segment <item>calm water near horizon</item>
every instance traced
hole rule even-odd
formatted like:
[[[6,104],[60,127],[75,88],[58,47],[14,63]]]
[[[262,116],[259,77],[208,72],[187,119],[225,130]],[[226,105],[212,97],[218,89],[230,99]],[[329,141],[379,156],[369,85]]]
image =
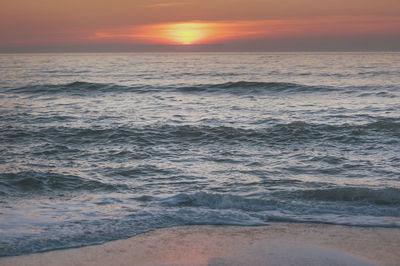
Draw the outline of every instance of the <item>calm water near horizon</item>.
[[[165,53],[133,54],[0,54],[0,256],[14,255],[102,243],[106,241],[130,237],[153,229],[183,225],[266,225],[272,221],[325,223],[361,226],[400,227],[400,53]]]

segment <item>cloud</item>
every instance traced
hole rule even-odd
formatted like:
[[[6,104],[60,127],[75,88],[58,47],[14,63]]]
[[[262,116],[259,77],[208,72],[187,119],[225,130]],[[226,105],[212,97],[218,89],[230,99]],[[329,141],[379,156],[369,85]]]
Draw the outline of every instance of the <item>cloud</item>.
[[[223,43],[247,39],[270,39],[289,38],[327,36],[358,36],[390,34],[400,34],[400,18],[378,18],[363,17],[359,18],[349,17],[334,17],[328,18],[324,17],[316,18],[276,20],[258,20],[236,21],[192,21],[142,25],[98,31],[87,38],[96,41],[141,43],[164,44],[200,44]]]
[[[148,8],[160,8],[173,7],[178,6],[189,5],[192,3],[186,2],[157,2],[155,3],[143,5],[143,7]]]
[[[206,21],[190,21],[186,22],[179,22],[155,24],[143,25],[97,32],[93,35],[87,38],[94,40],[98,39],[128,41],[142,43],[177,44],[197,44],[214,43],[234,39],[249,37],[263,36],[269,31],[265,29],[265,21],[224,21],[220,22]]]

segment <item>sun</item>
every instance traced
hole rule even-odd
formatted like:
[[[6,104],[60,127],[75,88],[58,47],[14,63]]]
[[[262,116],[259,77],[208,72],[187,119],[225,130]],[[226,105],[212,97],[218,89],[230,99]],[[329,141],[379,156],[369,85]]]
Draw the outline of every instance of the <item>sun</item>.
[[[188,30],[182,29],[180,29],[173,32],[171,32],[171,37],[178,42],[182,44],[189,45],[199,39],[199,36],[202,34],[198,31],[196,30],[186,29]]]
[[[116,29],[112,31],[103,31],[97,32],[92,36],[87,38],[92,40],[101,39],[108,39],[116,41],[127,41],[135,43],[171,45],[203,45],[227,42],[231,40],[237,40],[245,38],[251,38],[259,36],[265,36],[267,32],[265,22],[243,21],[224,21],[220,22],[200,21],[189,21],[185,22],[171,22],[156,24],[150,24],[131,26],[127,28]]]
[[[167,35],[165,37],[174,43],[184,45],[189,45],[199,43],[203,41],[208,38],[211,34],[211,30],[207,25],[203,23],[193,22],[187,22],[185,23],[176,23],[165,25],[164,31]]]

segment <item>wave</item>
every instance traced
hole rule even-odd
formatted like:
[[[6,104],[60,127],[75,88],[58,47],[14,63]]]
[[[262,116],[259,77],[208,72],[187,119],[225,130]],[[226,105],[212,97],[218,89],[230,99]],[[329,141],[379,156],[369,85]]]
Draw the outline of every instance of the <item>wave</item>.
[[[78,82],[74,82],[65,84],[55,84],[29,85],[17,88],[7,90],[8,93],[26,94],[35,95],[46,95],[65,94],[75,96],[86,96],[95,94],[99,93],[116,92],[127,92],[132,91],[142,92],[151,91],[151,88],[148,86],[137,86],[131,87],[118,85],[114,84],[100,83],[95,83],[76,81]]]
[[[29,171],[21,171],[23,172],[11,173],[4,173],[0,174],[0,194],[10,195],[14,192],[20,192],[34,194],[58,191],[63,192],[67,191],[88,190],[96,191],[100,190],[109,191],[114,191],[118,189],[118,187],[114,185],[105,183],[95,180],[91,180],[73,175],[66,175],[57,173]]]
[[[210,92],[227,92],[237,94],[250,93],[255,94],[265,92],[306,92],[325,91],[329,91],[336,90],[335,88],[326,86],[310,86],[293,83],[281,82],[257,82],[239,81],[237,82],[229,82],[218,84],[204,85],[200,85],[189,87],[183,87],[177,88],[178,91],[191,92],[205,91]]]
[[[361,201],[374,204],[381,205],[400,205],[400,189],[396,188],[392,188],[374,189],[358,187],[343,187],[339,188],[335,188],[316,190],[308,190],[295,193],[302,198],[311,200],[334,201],[345,201],[352,202]]]
[[[397,98],[398,96],[394,94],[386,92],[369,92],[367,93],[361,93],[361,94],[357,96],[360,97],[374,97],[391,98]]]
[[[262,211],[271,208],[276,202],[271,200],[255,199],[232,195],[226,194],[214,194],[202,192],[200,192],[193,194],[187,194],[183,193],[164,199],[160,200],[159,205],[166,207],[206,207],[212,209],[238,209],[246,211]]]
[[[77,81],[72,83],[62,84],[51,84],[33,85],[29,85],[18,88],[9,89],[7,92],[12,93],[30,94],[49,95],[62,93],[67,94],[77,95],[81,96],[90,93],[95,93],[108,92],[121,91],[129,88],[127,87],[113,84],[99,83],[93,83],[87,82]],[[137,88],[141,88],[139,85]]]
[[[202,192],[188,194],[183,193],[164,198],[146,195],[131,199],[137,202],[128,201],[124,206],[138,206],[137,210],[124,213],[119,211],[115,216],[111,209],[105,208],[106,216],[92,217],[85,215],[83,219],[64,223],[57,222],[52,224],[45,224],[45,228],[34,234],[23,233],[18,235],[13,232],[3,236],[2,243],[4,248],[0,249],[0,256],[7,256],[46,251],[50,249],[70,248],[85,245],[99,244],[108,241],[131,237],[138,234],[161,228],[192,225],[223,225],[256,226],[266,225],[270,222],[303,222],[382,227],[400,228],[398,206],[378,206],[368,205],[362,210],[368,210],[372,209],[378,212],[378,216],[353,210],[359,206],[331,205],[331,209],[326,209],[326,205],[316,204],[315,206],[308,201],[297,197],[292,193],[293,198],[289,200],[279,200],[275,201],[268,199],[271,195],[264,195],[264,199],[250,198],[243,196],[237,196],[229,194],[217,194]],[[388,192],[398,194],[399,190],[382,189],[377,191],[379,195]],[[67,209],[65,211],[75,212],[75,208]],[[398,196],[394,196],[394,201],[398,200]],[[347,188],[338,188],[339,191]],[[64,210],[60,209],[62,215]],[[320,190],[322,195],[324,190]]]
[[[379,76],[398,76],[400,73],[400,71],[361,71],[363,72],[358,72],[357,75],[358,76],[374,77]]]
[[[221,84],[200,84],[192,86],[185,86],[181,87],[177,86],[150,86],[146,85],[124,86],[114,84],[96,83],[84,82],[78,81],[73,83],[52,85],[50,84],[25,86],[7,90],[8,93],[32,94],[34,95],[38,94],[42,95],[64,93],[64,94],[81,95],[96,93],[114,92],[126,92],[147,93],[154,92],[173,91],[191,93],[199,92],[243,94],[256,94],[266,92],[289,92],[293,93],[308,92],[324,92],[336,90],[336,88],[327,86],[310,86],[293,83],[281,82],[252,82],[244,81],[220,83]]]
[[[400,190],[396,188],[371,189],[360,187],[339,187],[332,189],[318,189],[302,191],[273,191],[265,194],[260,198],[250,197],[228,194],[218,194],[203,192],[191,193],[183,193],[164,198],[159,198],[145,195],[134,200],[142,202],[144,208],[149,207],[159,210],[167,217],[174,219],[176,224],[191,225],[201,224],[248,225],[265,225],[268,221],[291,222],[311,222],[348,225],[363,226],[400,227],[398,208],[400,204]],[[344,204],[343,199],[352,204]]]
[[[263,199],[259,198],[248,198],[241,196],[226,194],[216,194],[203,192],[199,192],[192,194],[181,193],[167,198],[158,198],[145,195],[135,199],[144,202],[155,202],[158,206],[169,207],[190,207],[215,209],[219,210],[232,209],[253,212],[268,211],[275,210],[283,206],[283,202],[288,199],[320,201],[345,201],[371,204],[376,205],[400,205],[400,189],[396,188],[389,188],[373,189],[361,187],[339,187],[335,188],[325,189],[299,190],[291,192],[285,191],[272,192]]]
[[[116,127],[88,127],[39,127],[35,128],[29,127],[15,127],[10,125],[1,135],[0,142],[22,143],[24,141],[29,143],[35,139],[43,140],[44,139],[51,140],[55,143],[67,144],[98,143],[107,143],[111,142],[120,143],[128,142],[132,144],[136,142],[142,145],[153,145],[165,143],[179,143],[187,141],[212,143],[222,141],[238,141],[250,143],[267,142],[282,142],[313,140],[322,140],[347,143],[362,141],[365,136],[382,136],[382,134],[386,136],[385,141],[393,141],[397,142],[400,135],[400,122],[395,119],[382,119],[377,121],[365,124],[344,124],[340,125],[318,124],[308,123],[301,121],[273,125],[269,127],[256,129],[239,128],[227,126],[168,125],[151,125],[140,127],[134,127],[127,125]]]

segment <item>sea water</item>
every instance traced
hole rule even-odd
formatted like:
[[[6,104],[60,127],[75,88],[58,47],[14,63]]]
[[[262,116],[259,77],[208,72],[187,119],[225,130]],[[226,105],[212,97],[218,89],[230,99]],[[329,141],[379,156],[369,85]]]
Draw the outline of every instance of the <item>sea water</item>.
[[[149,54],[0,54],[0,256],[14,255],[102,243],[111,240],[125,238],[154,229],[182,225],[266,225],[270,222],[305,222],[384,227],[400,227],[400,53],[203,53]]]

